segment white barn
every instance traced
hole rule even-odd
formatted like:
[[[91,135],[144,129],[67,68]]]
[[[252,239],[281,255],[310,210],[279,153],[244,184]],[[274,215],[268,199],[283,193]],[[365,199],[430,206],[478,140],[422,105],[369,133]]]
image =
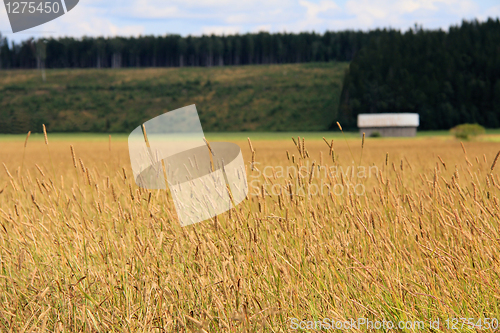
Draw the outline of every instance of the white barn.
[[[415,136],[419,125],[419,114],[413,113],[381,113],[379,114],[359,114],[357,121],[361,136],[363,132],[368,136],[372,136],[377,131],[382,137],[411,137]]]

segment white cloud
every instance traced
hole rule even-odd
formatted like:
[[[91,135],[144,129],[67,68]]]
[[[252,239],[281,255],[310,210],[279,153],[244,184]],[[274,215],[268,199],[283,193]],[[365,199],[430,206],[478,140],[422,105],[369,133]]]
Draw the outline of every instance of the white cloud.
[[[129,0],[121,4],[116,4],[112,12],[121,16],[131,18],[149,18],[154,19],[158,18],[187,19],[221,20],[232,24],[236,19],[256,21],[260,19],[262,15],[266,16],[270,13],[282,12],[283,8],[290,14],[290,9],[297,4],[291,1],[283,0],[242,0],[238,1],[228,0],[169,0],[167,6],[163,0]]]
[[[111,21],[97,9],[83,6],[77,6],[72,10],[59,18],[44,25],[44,29],[55,32],[46,37],[71,36],[118,36],[137,36],[144,33],[145,27],[141,25],[119,25]]]
[[[264,9],[235,14],[224,17],[223,22],[230,24],[235,24],[255,26],[260,25],[274,25],[280,23],[288,22],[292,22],[300,18],[300,15],[293,13],[287,14],[287,12],[282,9],[270,9],[268,10]]]
[[[400,28],[407,28],[412,26],[416,22],[431,26],[431,28],[442,27],[447,27],[451,24],[459,22],[464,18],[477,15],[478,7],[475,3],[469,0],[381,0],[377,1],[363,0],[348,0],[346,4],[346,11],[355,19],[354,24],[361,28],[393,27]]]
[[[303,7],[305,7],[306,11],[302,16],[304,16],[293,28],[293,30],[311,30],[317,27],[322,25],[325,21],[324,17],[326,17],[329,15],[333,15],[339,11],[339,6],[335,2],[328,0],[322,0],[318,3],[313,2],[304,0],[299,0],[299,4]]]
[[[485,17],[500,17],[500,4],[499,6],[495,6],[487,9]]]
[[[112,8],[111,13],[123,16],[131,16],[137,18],[148,18],[152,19],[163,18],[174,18],[180,14],[179,8],[176,6],[155,5],[152,1],[146,0],[139,0],[130,6],[126,7],[118,5],[113,10]]]
[[[335,10],[339,8],[339,7],[336,3],[332,1],[322,0],[319,4],[311,2],[304,0],[299,0],[299,4],[307,8],[306,16],[309,21],[309,19],[313,20],[313,19],[317,20],[318,18],[318,14],[327,12],[331,10]]]

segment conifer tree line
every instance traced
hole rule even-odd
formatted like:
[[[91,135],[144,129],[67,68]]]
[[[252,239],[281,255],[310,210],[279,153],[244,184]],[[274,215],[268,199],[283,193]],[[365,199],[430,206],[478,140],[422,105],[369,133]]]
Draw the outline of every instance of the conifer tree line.
[[[417,28],[404,33],[397,31],[389,31],[374,38],[360,51],[350,64],[349,70],[345,77],[339,110],[339,118],[346,128],[355,128],[357,115],[363,113],[414,112],[420,114],[420,129],[430,130],[447,129],[461,123],[476,123],[491,128],[500,127],[500,23],[499,18],[480,23],[476,21],[464,22],[459,26],[451,27],[448,32],[440,31],[427,31]],[[332,124],[333,129],[337,124]]]
[[[127,38],[123,37],[104,38],[84,37],[80,39],[70,38],[29,39],[20,43],[12,43],[0,36],[0,68],[6,69],[23,68],[38,68],[42,65],[46,68],[101,68],[211,66],[261,64],[271,64],[338,61],[350,61],[361,48],[366,45],[373,35],[381,35],[383,31],[378,30],[366,33],[359,31],[327,32],[323,34],[311,33],[265,33],[223,36],[193,36],[183,37],[176,35],[134,37]]]

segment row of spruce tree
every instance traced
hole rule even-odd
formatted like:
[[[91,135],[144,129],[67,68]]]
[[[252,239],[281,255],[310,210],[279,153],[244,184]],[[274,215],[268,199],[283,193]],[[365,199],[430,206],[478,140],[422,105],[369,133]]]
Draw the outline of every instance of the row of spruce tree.
[[[85,37],[80,39],[70,38],[31,39],[18,43],[11,43],[5,38],[0,37],[0,68],[6,69],[21,68],[86,68],[152,67],[214,66],[229,65],[268,64],[335,61],[351,61],[356,53],[367,44],[372,37],[386,33],[386,31],[377,30],[370,32],[352,31],[317,33],[301,33],[297,34],[279,33],[272,34],[263,32],[254,34],[223,36],[194,36],[182,37],[177,35],[132,37],[97,38]]]

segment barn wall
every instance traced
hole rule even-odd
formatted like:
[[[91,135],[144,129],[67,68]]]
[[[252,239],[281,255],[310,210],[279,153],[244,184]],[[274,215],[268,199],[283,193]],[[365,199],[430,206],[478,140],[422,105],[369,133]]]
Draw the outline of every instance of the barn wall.
[[[373,127],[371,128],[360,128],[360,135],[365,133],[366,137],[370,137],[374,132],[380,133],[382,137],[412,137],[416,136],[417,131],[417,127]]]

